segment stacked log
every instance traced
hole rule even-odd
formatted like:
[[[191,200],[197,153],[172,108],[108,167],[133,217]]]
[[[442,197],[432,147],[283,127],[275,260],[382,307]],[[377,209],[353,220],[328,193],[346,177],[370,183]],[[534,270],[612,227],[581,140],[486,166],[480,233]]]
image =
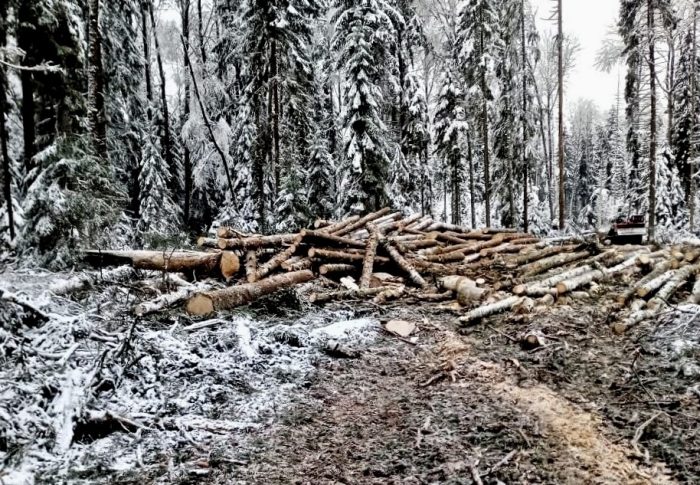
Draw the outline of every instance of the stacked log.
[[[184,303],[189,314],[202,315],[234,308],[281,289],[315,281],[307,286],[307,300],[316,304],[340,300],[372,300],[376,305],[397,299],[424,304],[452,299],[458,300],[451,308],[466,308],[459,323],[471,324],[500,312],[529,313],[535,306],[534,297],[539,306],[556,304],[562,295],[591,296],[598,286],[621,279],[633,282],[616,297],[618,308],[629,312],[615,330],[625,329],[655,315],[689,280],[697,281],[687,301],[700,302],[700,249],[683,247],[651,251],[647,246],[608,247],[569,238],[541,239],[513,228],[476,229],[435,221],[429,216],[407,215],[385,208],[372,213],[352,216],[341,220],[316,220],[312,228],[284,234],[249,234],[227,227],[218,228],[216,237],[199,237],[200,251],[89,251],[85,253],[87,261],[99,266],[127,264],[134,268],[181,273],[190,281],[173,292],[135,306],[134,312],[144,315]]]

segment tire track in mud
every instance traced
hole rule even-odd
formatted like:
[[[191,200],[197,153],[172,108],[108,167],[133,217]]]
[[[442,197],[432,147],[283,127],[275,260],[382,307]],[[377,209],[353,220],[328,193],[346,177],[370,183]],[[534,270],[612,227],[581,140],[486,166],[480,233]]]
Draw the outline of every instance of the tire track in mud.
[[[452,334],[441,345],[440,358],[443,362],[448,358],[451,362],[460,361],[465,368],[460,373],[462,377],[477,380],[491,399],[512,405],[536,421],[543,432],[542,439],[533,444],[544,449],[548,456],[551,469],[556,471],[559,483],[572,484],[590,483],[601,484],[671,484],[677,482],[670,477],[670,472],[665,464],[660,462],[641,463],[642,458],[631,443],[626,441],[613,442],[605,436],[603,420],[599,415],[581,409],[545,385],[537,384],[531,387],[519,387],[504,371],[504,365],[472,358],[469,354],[471,346],[458,343],[462,338]]]

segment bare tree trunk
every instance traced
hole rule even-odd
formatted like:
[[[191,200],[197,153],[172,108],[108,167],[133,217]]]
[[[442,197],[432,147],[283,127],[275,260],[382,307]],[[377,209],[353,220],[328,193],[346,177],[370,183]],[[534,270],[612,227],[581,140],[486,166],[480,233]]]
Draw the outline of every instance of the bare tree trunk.
[[[151,23],[160,81],[160,88],[161,108],[163,120],[163,137],[162,142],[165,159],[171,172],[171,188],[175,194],[175,189],[179,175],[176,171],[176,167],[173,153],[173,149],[170,128],[169,112],[167,102],[164,70],[157,33],[153,5],[153,0],[149,0],[148,6]]]
[[[11,242],[16,238],[13,213],[13,205],[11,189],[12,183],[10,164],[11,164],[8,151],[8,136],[5,124],[5,120],[7,108],[7,81],[4,66],[0,66],[0,149],[2,157],[3,179],[3,193],[7,209],[9,233]],[[4,29],[2,30],[3,38],[0,38],[0,46],[4,46],[5,42],[4,34]],[[5,20],[0,20],[1,23]]]
[[[554,186],[553,157],[553,131],[552,126],[553,108],[551,100],[549,98],[547,109],[547,126],[548,144],[549,148],[548,153],[547,167],[548,183],[548,188],[549,192],[548,197],[551,221],[555,221],[554,200]]]
[[[491,208],[490,204],[491,192],[490,169],[489,150],[488,115],[488,109],[486,93],[487,89],[485,66],[481,66],[481,74],[482,108],[481,118],[483,146],[484,170],[485,206],[485,223],[487,227],[491,227]],[[484,47],[483,20],[483,12],[480,11],[480,53],[483,57]]]
[[[189,148],[183,139],[184,188],[184,204],[183,213],[185,224],[190,224],[190,209],[192,187],[193,183],[192,178],[192,167]],[[181,26],[184,48],[183,60],[185,72],[189,67],[189,58],[188,54],[189,44],[189,24],[190,0],[180,0],[181,18]],[[191,92],[190,85],[190,77],[185,74],[184,78],[184,92],[183,123],[188,120],[190,113]]]
[[[656,81],[654,23],[654,5],[653,0],[647,0],[647,23],[649,42],[649,57],[648,61],[650,85],[650,123],[649,146],[649,206],[648,241],[653,242],[655,238],[656,212],[656,104]]]
[[[207,61],[205,42],[204,40],[203,25],[202,0],[197,0],[198,29],[199,43],[200,50],[203,69],[205,68]]]
[[[527,100],[527,76],[526,61],[525,14],[525,0],[521,0],[521,44],[522,66],[522,119],[523,145],[522,149],[523,175],[523,220],[524,232],[528,232],[529,228],[528,216],[528,208],[529,196],[528,192],[529,180],[529,160],[527,152],[528,139],[527,124],[527,111],[528,107]]]
[[[559,175],[559,230],[565,229],[565,179],[564,156],[564,140],[563,95],[563,82],[564,78],[563,69],[563,34],[562,19],[563,15],[562,6],[562,0],[558,0],[558,94],[559,117],[558,121],[559,151],[558,155]]]
[[[149,124],[152,122],[152,114],[153,94],[150,64],[150,41],[148,33],[148,5],[146,1],[141,4],[142,10],[142,37],[144,53],[144,75],[145,79],[147,104],[146,111]]]
[[[28,70],[21,70],[20,75],[22,90],[22,98],[21,109],[23,128],[24,156],[24,168],[26,173],[30,173],[33,168],[33,163],[32,159],[36,152],[36,136],[34,90],[34,86],[33,73]],[[36,20],[31,6],[31,2],[20,2],[17,11],[17,39],[18,47],[28,53],[32,44],[33,31],[32,26],[36,24]],[[24,66],[31,65],[31,60],[25,56],[20,63]]]
[[[468,153],[469,173],[470,181],[469,179],[470,189],[470,203],[471,225],[472,228],[476,228],[475,200],[475,193],[474,172],[473,159],[471,139],[471,135],[467,132],[467,147]]]
[[[696,115],[697,111],[696,72],[697,62],[691,62],[691,113],[693,113],[690,134],[691,139],[690,148],[690,154],[693,160],[697,151],[696,147],[697,141],[697,130]],[[692,164],[687,164],[689,185],[686,197],[686,202],[689,212],[689,223],[691,232],[695,231],[695,188],[696,184],[694,176],[694,171]],[[691,59],[697,59],[697,14],[699,6],[696,1],[693,7],[693,21],[692,48]]]
[[[275,185],[275,198],[279,192],[281,181],[280,150],[280,117],[281,119],[279,92],[278,66],[277,53],[277,44],[273,40],[271,48],[271,72],[273,112],[272,129],[272,136],[274,148],[274,157],[273,161],[274,165]]]
[[[88,121],[93,147],[97,155],[104,160],[107,156],[106,139],[106,119],[104,99],[104,74],[102,62],[102,52],[101,48],[102,40],[99,17],[100,9],[100,0],[90,0],[88,5],[89,9],[88,17],[89,33],[88,47],[89,53],[88,84]]]

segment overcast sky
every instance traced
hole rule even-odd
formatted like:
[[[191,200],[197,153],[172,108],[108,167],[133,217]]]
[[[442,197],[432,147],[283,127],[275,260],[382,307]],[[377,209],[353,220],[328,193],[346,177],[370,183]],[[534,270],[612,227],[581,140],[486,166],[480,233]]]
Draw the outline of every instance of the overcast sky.
[[[579,98],[587,98],[593,100],[602,112],[606,110],[614,103],[618,84],[618,69],[614,69],[610,74],[598,71],[594,66],[595,56],[601,45],[602,41],[612,25],[616,22],[619,6],[619,2],[615,0],[563,0],[563,27],[565,34],[572,35],[580,41],[581,49],[577,58],[575,69],[569,78],[564,97],[567,104],[575,101]],[[548,20],[555,2],[551,0],[530,0],[537,12],[537,20],[541,35],[556,32],[556,22]],[[621,82],[624,82],[624,73],[620,72]]]

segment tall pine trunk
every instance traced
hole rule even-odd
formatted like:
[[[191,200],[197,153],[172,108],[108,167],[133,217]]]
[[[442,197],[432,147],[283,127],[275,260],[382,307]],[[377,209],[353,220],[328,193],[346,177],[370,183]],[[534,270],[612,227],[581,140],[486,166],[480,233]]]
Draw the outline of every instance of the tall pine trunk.
[[[527,111],[528,107],[527,100],[527,83],[525,31],[525,0],[521,0],[521,45],[522,67],[522,130],[523,133],[522,138],[523,145],[522,150],[523,176],[523,220],[524,232],[528,232],[529,228],[528,202],[529,202],[528,188],[529,184],[529,162],[527,150],[528,141],[527,120]]]
[[[90,0],[88,6],[88,22],[89,32],[88,49],[89,53],[88,82],[88,121],[93,147],[97,155],[104,160],[107,156],[106,137],[106,120],[104,94],[105,81],[102,60],[102,40],[99,16],[100,12],[100,0]]]
[[[20,75],[22,91],[21,113],[22,117],[24,154],[24,167],[25,173],[29,174],[33,168],[33,158],[36,153],[36,134],[35,113],[36,107],[34,97],[35,86],[32,72],[28,70],[21,70]],[[17,10],[17,37],[18,47],[27,53],[31,52],[33,37],[33,27],[37,21],[33,13],[32,5],[27,1],[21,1]],[[22,58],[21,65],[26,66],[32,65],[32,59],[27,55]]]
[[[558,155],[559,177],[559,230],[565,229],[565,178],[564,155],[564,137],[563,82],[563,41],[564,43],[562,20],[563,13],[562,8],[562,0],[558,0],[558,81],[558,112],[559,116],[558,123],[558,130],[559,144]]]
[[[146,95],[147,107],[146,105],[147,116],[149,124],[152,123],[153,92],[152,85],[151,73],[150,50],[150,41],[148,31],[148,4],[144,1],[142,4],[141,21],[142,19],[142,38],[144,54],[144,75],[146,90]]]
[[[171,173],[171,190],[173,194],[177,193],[178,182],[180,174],[177,173],[177,167],[175,161],[171,132],[169,112],[167,101],[164,69],[156,27],[153,5],[153,0],[149,0],[148,6],[152,32],[160,82],[160,89],[161,111],[163,121],[163,129],[162,146],[164,157]]]
[[[649,69],[650,103],[650,122],[649,145],[649,200],[648,215],[649,219],[648,228],[648,241],[652,243],[655,239],[656,211],[656,117],[657,113],[656,100],[656,84],[654,22],[654,0],[647,0],[647,21],[649,48],[649,52],[648,65]]]

